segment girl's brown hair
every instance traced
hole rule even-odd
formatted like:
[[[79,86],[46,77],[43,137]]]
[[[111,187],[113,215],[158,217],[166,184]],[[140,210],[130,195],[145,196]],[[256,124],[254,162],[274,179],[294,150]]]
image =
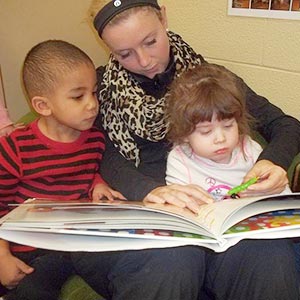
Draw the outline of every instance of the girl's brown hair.
[[[241,136],[243,136],[250,133],[250,126],[251,118],[246,110],[245,99],[245,85],[240,79],[224,67],[212,64],[203,64],[184,72],[180,77],[173,81],[170,91],[167,97],[167,104],[166,115],[169,125],[168,139],[174,143],[183,143],[185,138],[192,133],[199,122],[210,121],[215,113],[218,120],[235,118],[238,124],[239,132]]]

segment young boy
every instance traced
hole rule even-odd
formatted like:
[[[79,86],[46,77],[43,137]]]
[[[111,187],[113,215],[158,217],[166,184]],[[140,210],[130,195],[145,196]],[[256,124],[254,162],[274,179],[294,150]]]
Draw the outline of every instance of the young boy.
[[[27,55],[24,63],[22,72],[24,87],[33,109],[41,116],[23,129],[16,130],[7,137],[0,137],[0,216],[5,215],[9,210],[8,204],[21,203],[29,198],[54,198],[58,200],[71,200],[83,198],[91,198],[96,201],[104,196],[110,200],[124,197],[106,184],[99,173],[99,168],[104,148],[104,135],[92,126],[98,113],[98,102],[95,95],[96,89],[96,72],[92,61],[85,53],[75,46],[66,42],[57,40],[50,40],[41,43],[32,48]],[[72,265],[67,254],[58,252],[31,248],[0,240],[0,283],[9,289],[3,299],[18,300],[37,299],[57,300],[61,286],[72,271]]]

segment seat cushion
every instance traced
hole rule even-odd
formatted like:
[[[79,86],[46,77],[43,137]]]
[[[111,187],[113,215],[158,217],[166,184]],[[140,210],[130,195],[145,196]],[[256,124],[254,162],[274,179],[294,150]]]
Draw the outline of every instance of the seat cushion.
[[[101,299],[105,300],[105,299],[96,293],[82,278],[76,275],[72,275],[63,286],[61,292],[61,294],[59,300],[101,300]]]

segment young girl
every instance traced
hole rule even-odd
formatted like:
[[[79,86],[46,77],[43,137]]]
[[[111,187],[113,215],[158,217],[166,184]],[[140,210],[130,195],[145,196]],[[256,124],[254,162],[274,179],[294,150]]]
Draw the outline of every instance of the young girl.
[[[6,136],[12,132],[14,130],[18,128],[22,128],[24,127],[23,124],[14,124],[11,120],[9,116],[8,110],[6,108],[5,103],[6,105],[4,94],[2,83],[2,79],[1,70],[0,68],[0,137],[2,136]]]
[[[0,98],[0,137],[3,136],[8,136],[13,130],[20,128],[18,129],[24,128],[24,124],[20,123],[14,124],[11,120],[8,113],[7,109],[3,106]]]
[[[241,184],[246,174],[253,166],[262,151],[262,147],[250,137],[250,122],[253,121],[246,111],[245,96],[245,87],[235,75],[223,67],[210,64],[204,64],[187,71],[174,82],[169,95],[167,113],[170,125],[169,138],[176,146],[171,151],[168,157],[166,177],[167,184],[195,184],[200,186],[213,196],[214,200],[222,200],[228,196],[228,191],[234,187]]]
[[[7,135],[14,130],[14,126],[12,121],[11,121],[7,110],[5,106],[5,102],[2,84],[1,72],[1,68],[0,70],[0,137],[3,136]]]
[[[0,136],[3,136],[9,134],[12,130],[13,132],[14,126],[13,128],[13,123],[10,119],[8,115],[7,109],[3,106],[2,105],[1,100],[0,103]]]

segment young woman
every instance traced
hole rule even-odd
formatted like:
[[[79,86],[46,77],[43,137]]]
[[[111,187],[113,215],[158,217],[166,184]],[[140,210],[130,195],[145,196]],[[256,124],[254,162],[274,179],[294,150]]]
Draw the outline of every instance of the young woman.
[[[101,173],[112,187],[118,190],[128,199],[145,199],[150,201],[167,202],[192,208],[204,202],[213,201],[208,193],[199,187],[192,185],[165,185],[166,160],[170,145],[165,138],[168,128],[168,124],[165,118],[165,96],[172,81],[188,68],[204,63],[204,59],[199,55],[178,35],[167,30],[166,10],[154,0],[126,0],[104,1],[94,0],[92,4],[90,14],[99,35],[112,52],[107,65],[98,69],[98,84],[101,116],[98,121],[108,135],[106,152],[104,156]],[[244,299],[254,300],[259,299],[298,299],[295,264],[292,247],[286,240],[250,241],[242,242],[220,254],[211,253],[200,247],[184,247],[165,249],[152,249],[141,251],[128,251],[109,253],[84,253],[74,257],[77,271],[91,286],[108,299],[142,299],[146,300],[187,299]],[[253,185],[252,194],[261,193],[265,194],[283,191],[287,181],[285,169],[299,149],[300,126],[296,120],[283,114],[281,110],[247,88],[247,109],[259,122],[258,129],[272,144],[260,155],[259,160],[245,178],[263,175],[267,178],[263,182]],[[288,144],[290,151],[284,149]]]
[[[107,65],[98,69],[99,81],[99,96],[101,100],[101,122],[111,142],[106,152],[105,163],[103,165],[105,177],[114,185],[129,199],[143,199],[146,195],[148,200],[172,202],[176,199],[184,199],[188,202],[202,200],[207,201],[207,194],[186,186],[185,192],[193,197],[186,197],[181,186],[174,185],[166,187],[164,179],[166,160],[166,154],[171,146],[166,142],[165,135],[168,129],[168,125],[164,117],[165,96],[171,82],[189,67],[201,64],[205,61],[201,56],[196,54],[190,46],[184,42],[180,36],[167,30],[166,7],[159,7],[156,1],[122,1],[119,7],[117,1],[93,1],[95,29],[112,52]],[[300,128],[299,122],[290,116],[284,115],[282,111],[247,87],[246,94],[246,103],[248,112],[258,121],[257,129],[269,143],[260,156],[258,161],[245,177],[245,181],[252,177],[264,175],[265,180],[252,186],[248,191],[248,196],[281,192],[284,188],[287,182],[286,170],[295,155],[299,152]]]

